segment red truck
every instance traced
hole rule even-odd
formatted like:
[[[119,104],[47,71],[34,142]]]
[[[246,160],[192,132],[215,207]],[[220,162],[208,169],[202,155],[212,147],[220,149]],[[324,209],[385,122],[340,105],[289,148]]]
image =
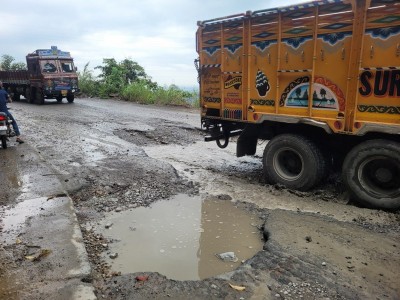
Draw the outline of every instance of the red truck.
[[[12,95],[14,101],[18,101],[22,95],[31,103],[43,104],[46,99],[56,99],[59,103],[65,97],[70,104],[74,101],[75,94],[79,91],[78,86],[78,78],[72,57],[69,52],[59,50],[56,46],[52,46],[51,49],[38,49],[26,56],[27,70],[7,71],[0,71],[0,79],[3,83],[4,88]]]

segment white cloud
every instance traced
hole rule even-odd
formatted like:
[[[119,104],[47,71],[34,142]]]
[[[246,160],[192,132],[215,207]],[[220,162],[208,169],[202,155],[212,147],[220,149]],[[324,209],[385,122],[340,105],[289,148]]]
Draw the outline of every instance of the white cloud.
[[[63,50],[71,52],[80,71],[88,61],[91,68],[101,64],[104,58],[114,58],[118,61],[129,58],[139,63],[153,79],[162,85],[175,84],[182,86],[197,86],[197,75],[192,61],[198,56],[195,50],[195,36],[197,20],[204,20],[239,13],[301,2],[301,0],[266,1],[250,0],[245,1],[211,0],[149,0],[145,1],[117,0],[71,0],[67,3],[49,0],[33,1],[27,0],[3,1],[0,16],[2,22],[0,55],[5,54],[11,55],[18,61],[24,61],[26,54],[40,48],[49,48],[54,45]]]

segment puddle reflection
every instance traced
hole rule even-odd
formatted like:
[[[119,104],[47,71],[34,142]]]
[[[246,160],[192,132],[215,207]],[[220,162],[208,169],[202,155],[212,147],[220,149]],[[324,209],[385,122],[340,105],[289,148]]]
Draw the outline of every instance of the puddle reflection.
[[[262,223],[259,219],[236,207],[231,201],[212,200],[208,199],[203,200],[199,197],[189,197],[185,195],[178,195],[170,200],[156,202],[150,207],[145,208],[141,207],[130,211],[109,214],[103,221],[96,226],[96,231],[101,232],[107,237],[115,241],[109,245],[109,251],[105,258],[112,265],[112,269],[123,273],[144,272],[149,271],[158,272],[172,279],[183,280],[196,280],[210,277],[234,270],[245,260],[255,255],[263,246],[262,236],[256,226]],[[225,262],[219,259],[216,254],[233,251],[238,258],[238,262]],[[110,253],[119,253],[116,259],[109,258]],[[104,228],[112,223],[109,229]]]

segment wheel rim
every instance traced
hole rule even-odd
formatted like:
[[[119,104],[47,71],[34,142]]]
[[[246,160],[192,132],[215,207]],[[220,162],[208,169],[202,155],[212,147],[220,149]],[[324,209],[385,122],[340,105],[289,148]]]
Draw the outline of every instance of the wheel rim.
[[[292,181],[296,180],[302,176],[304,163],[302,156],[295,150],[287,147],[279,149],[274,155],[273,158],[273,165],[274,169],[278,175],[283,179],[287,181]]]
[[[366,160],[360,165],[358,172],[358,176],[360,183],[365,190],[371,194],[376,195],[380,197],[387,197],[392,198],[400,196],[400,162],[392,158],[383,156],[378,157],[373,157]]]

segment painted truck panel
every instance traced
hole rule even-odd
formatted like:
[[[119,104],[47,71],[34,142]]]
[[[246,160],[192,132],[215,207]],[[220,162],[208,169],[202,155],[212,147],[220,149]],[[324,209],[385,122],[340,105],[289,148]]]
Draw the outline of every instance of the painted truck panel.
[[[262,159],[265,182],[272,184],[281,184],[291,189],[306,191],[318,185],[333,172],[341,171],[343,183],[353,200],[369,206],[390,209],[400,209],[400,0],[320,0],[292,6],[251,12],[199,22],[197,33],[197,51],[199,55],[196,66],[199,73],[202,128],[207,132],[206,141],[216,141],[220,148],[226,148],[232,136],[238,136],[236,143],[236,156],[255,155],[260,140],[267,140]]]
[[[363,127],[372,123],[387,124],[400,128],[400,7],[397,0],[347,1],[336,0],[311,2],[291,7],[253,12],[199,23],[197,38],[200,64],[199,68],[201,103],[203,110],[202,117],[236,122],[259,123],[270,119],[271,115],[307,118],[326,123],[333,132],[349,134],[365,134]]]

